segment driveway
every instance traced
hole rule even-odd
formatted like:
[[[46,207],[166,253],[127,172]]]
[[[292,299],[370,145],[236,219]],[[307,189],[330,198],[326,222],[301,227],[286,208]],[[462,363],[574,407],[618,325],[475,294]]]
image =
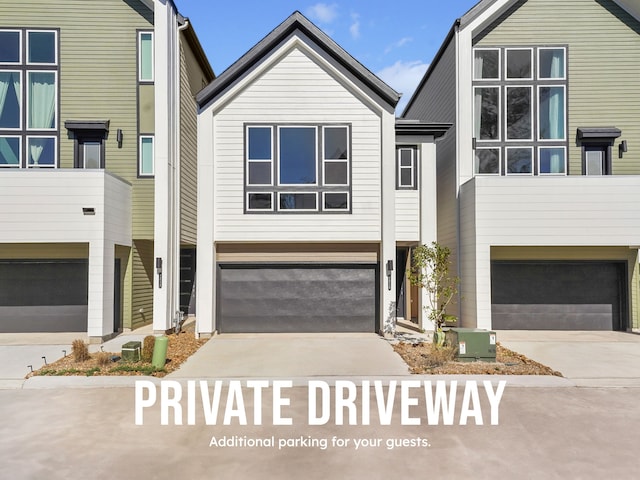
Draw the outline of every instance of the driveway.
[[[560,372],[578,386],[624,387],[629,386],[640,387],[640,335],[625,332],[597,331],[497,331],[497,337],[502,345],[523,354]]]

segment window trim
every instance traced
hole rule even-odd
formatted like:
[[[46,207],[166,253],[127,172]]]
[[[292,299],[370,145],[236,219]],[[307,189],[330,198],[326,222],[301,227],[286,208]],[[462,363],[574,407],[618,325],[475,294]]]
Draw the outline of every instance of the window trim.
[[[137,35],[138,42],[137,47],[137,53],[138,83],[145,84],[151,84],[155,82],[155,38],[154,31],[150,30],[138,30]],[[151,79],[142,79],[142,63],[143,59],[142,50],[142,35],[147,35],[147,34],[151,35],[151,44],[152,48],[151,53]]]
[[[20,29],[2,28],[0,32],[11,32],[18,33],[19,43],[19,53],[17,62],[0,62],[0,65],[5,66],[13,66],[26,65],[26,56],[25,51],[23,47],[23,30]]]
[[[567,72],[568,68],[567,63],[567,46],[538,46],[537,49],[537,58],[536,79],[543,82],[552,81],[567,81]],[[563,62],[564,60],[563,77],[542,77],[540,74],[540,52],[543,50],[563,50]]]
[[[504,81],[534,81],[534,47],[505,47],[504,64]],[[508,77],[508,53],[511,51],[524,51],[529,50],[530,56],[531,71],[529,77]]]
[[[335,212],[349,212],[351,209],[351,196],[348,191],[323,191],[321,200],[322,202],[322,211]],[[347,208],[326,208],[325,199],[326,194],[347,194]]]
[[[275,211],[274,196],[274,191],[247,191],[245,195],[246,209],[247,212],[258,213],[272,213]],[[271,208],[267,209],[262,209],[250,208],[249,195],[253,195],[259,194],[268,195],[271,197]]]
[[[29,28],[25,30],[25,41],[24,58],[23,56],[24,63],[27,67],[32,66],[49,66],[51,67],[59,65],[59,51],[58,30],[48,29],[39,29]],[[30,44],[29,35],[31,32],[46,33],[54,33],[54,62],[29,62],[29,42]]]
[[[140,134],[138,137],[138,178],[153,178],[155,175],[155,138],[154,134]],[[142,148],[143,146],[143,139],[151,139],[152,143],[152,173],[144,173],[142,168],[143,156]]]
[[[245,173],[246,171],[245,186],[254,187],[270,187],[274,186],[274,174],[275,176],[274,167],[274,129],[272,125],[259,125],[245,125]],[[249,131],[253,128],[268,128],[270,131],[270,139],[271,143],[270,154],[270,159],[267,160],[263,159],[249,159]],[[250,163],[270,163],[271,182],[267,184],[251,184],[249,180],[249,167]]]
[[[537,147],[537,175],[542,176],[568,176],[567,167],[567,146],[549,145],[542,145]],[[564,173],[542,173],[540,168],[541,156],[540,151],[544,149],[562,149],[564,153],[563,158],[564,156]]]
[[[475,48],[475,46],[472,50],[472,80],[477,81],[485,81],[490,82],[501,81],[503,77],[502,72],[502,52],[500,47],[481,47]],[[498,76],[494,78],[476,78],[475,67],[475,51],[498,51]]]
[[[418,175],[419,153],[417,146],[413,145],[400,145],[396,147],[396,190],[418,190]],[[408,149],[411,153],[411,166],[401,166],[401,152]],[[403,169],[410,169],[411,173],[411,185],[402,185],[402,177],[401,173]]]
[[[535,168],[534,146],[506,146],[505,151],[504,168],[505,176],[534,176]],[[528,149],[531,153],[531,172],[527,173],[509,173],[508,163],[509,159],[508,156],[509,150],[514,150],[516,149]]]
[[[475,149],[473,157],[474,163],[473,168],[474,176],[502,176],[502,148],[499,146],[487,146],[483,147],[478,147]],[[482,173],[476,172],[476,156],[475,151],[479,150],[498,150],[498,172],[494,173]]]
[[[349,171],[350,173],[350,166],[351,162],[350,153],[350,130],[348,125],[321,125],[321,139],[322,143],[321,147],[322,155],[321,153],[322,161],[322,181],[321,185],[327,186],[346,187],[350,186],[351,181]],[[336,128],[344,129],[346,133],[347,147],[347,159],[327,159],[325,149],[325,138],[326,140],[325,131],[329,128],[338,129]],[[347,168],[346,173],[346,183],[329,183],[324,181],[326,177],[326,163],[345,163]]]
[[[277,191],[277,212],[300,212],[304,213],[315,212],[320,212],[320,206],[318,200],[318,191],[300,191],[288,190],[284,191]],[[315,209],[282,209],[280,206],[280,200],[281,195],[290,195],[295,194],[315,195]]]
[[[58,169],[58,135],[28,135],[28,133],[25,137],[25,145],[26,149],[25,154],[25,166],[27,169],[32,168],[40,168],[51,169],[51,168]],[[53,165],[29,165],[29,154],[28,152],[29,142],[31,138],[42,139],[54,139],[54,161]]]

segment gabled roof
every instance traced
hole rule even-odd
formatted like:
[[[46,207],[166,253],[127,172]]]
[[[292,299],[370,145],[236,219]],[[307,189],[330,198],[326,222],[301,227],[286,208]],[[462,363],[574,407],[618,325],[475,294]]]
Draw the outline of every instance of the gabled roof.
[[[209,102],[241,78],[280,44],[289,37],[298,32],[307,37],[321,48],[343,68],[370,89],[393,108],[397,105],[400,95],[350,55],[333,40],[297,10],[292,15],[272,31],[200,92],[196,96],[197,103],[201,107]]]

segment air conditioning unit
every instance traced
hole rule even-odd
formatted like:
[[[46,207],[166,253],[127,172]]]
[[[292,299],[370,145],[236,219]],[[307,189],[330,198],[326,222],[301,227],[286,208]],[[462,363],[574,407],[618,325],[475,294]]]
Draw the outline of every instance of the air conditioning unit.
[[[453,346],[457,349],[456,360],[464,362],[482,361],[489,362],[496,362],[496,333],[492,331],[468,328],[452,328],[445,332],[446,343]]]

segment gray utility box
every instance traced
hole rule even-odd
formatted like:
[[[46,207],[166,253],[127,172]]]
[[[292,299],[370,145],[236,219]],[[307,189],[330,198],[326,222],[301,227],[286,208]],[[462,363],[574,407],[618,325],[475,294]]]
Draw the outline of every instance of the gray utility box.
[[[121,352],[121,358],[125,361],[137,362],[141,360],[141,341],[131,341],[122,345]]]
[[[464,362],[480,361],[491,362],[496,362],[496,333],[492,331],[468,328],[452,328],[445,332],[446,343],[455,347],[457,351],[456,360]]]

